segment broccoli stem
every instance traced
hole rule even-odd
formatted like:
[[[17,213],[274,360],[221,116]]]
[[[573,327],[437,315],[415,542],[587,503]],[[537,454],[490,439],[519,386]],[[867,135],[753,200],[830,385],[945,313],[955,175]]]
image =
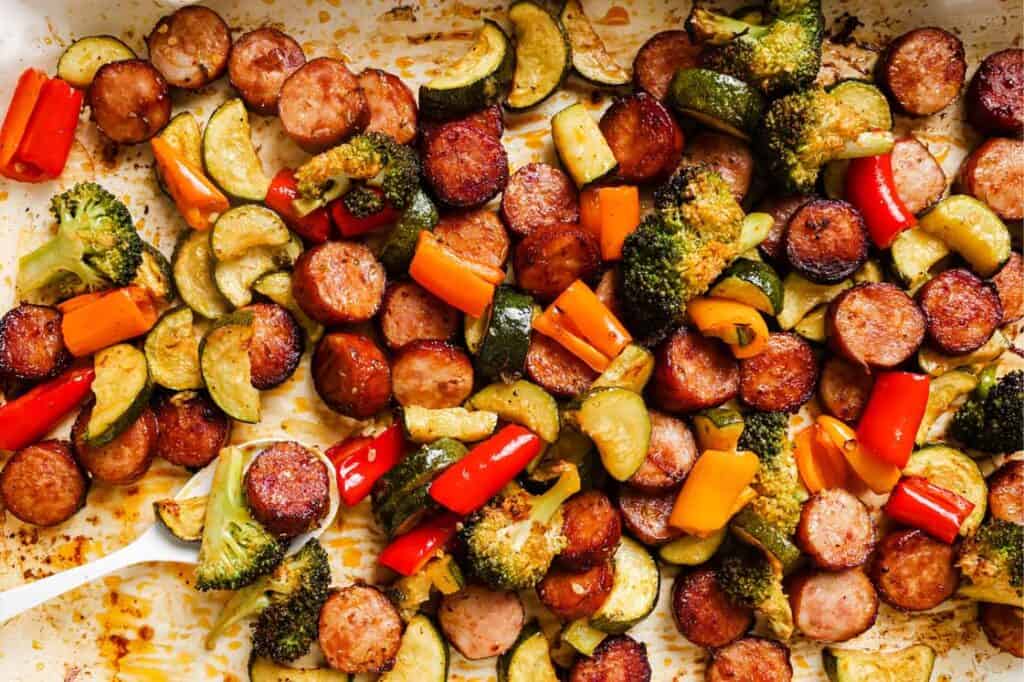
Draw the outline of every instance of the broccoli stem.
[[[209,651],[214,648],[217,640],[230,626],[250,616],[258,614],[269,606],[270,600],[267,585],[261,581],[236,591],[222,609],[216,621],[209,631],[205,640],[205,646]]]
[[[700,40],[716,46],[724,45],[741,35],[747,34],[755,38],[767,33],[767,27],[750,24],[744,21],[698,8],[693,11],[691,25]]]
[[[843,147],[836,155],[836,159],[850,159],[880,155],[888,153],[892,150],[894,143],[894,138],[892,133],[888,131],[867,131],[859,135],[856,139],[845,142]]]
[[[61,229],[53,239],[34,251],[19,259],[18,289],[25,292],[41,289],[61,277],[61,273],[73,275],[90,288],[100,288],[107,282],[84,262],[85,249],[84,244],[65,229]]]
[[[575,465],[567,465],[566,469],[552,487],[544,493],[533,497],[531,501],[531,508],[528,518],[522,522],[516,523],[510,528],[512,549],[519,551],[529,538],[534,524],[547,525],[555,515],[566,500],[581,489],[581,483],[578,471]]]

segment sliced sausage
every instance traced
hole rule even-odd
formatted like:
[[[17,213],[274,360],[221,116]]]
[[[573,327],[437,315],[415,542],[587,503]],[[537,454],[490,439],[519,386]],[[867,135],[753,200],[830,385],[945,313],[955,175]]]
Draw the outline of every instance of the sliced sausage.
[[[990,512],[993,518],[1018,524],[1024,526],[1024,461],[1018,460],[1012,460],[1005,463],[988,478],[988,504]]]
[[[541,227],[579,222],[580,210],[576,187],[564,172],[546,163],[534,162],[521,167],[510,178],[501,199],[501,216],[509,230],[520,237],[524,237]]]
[[[70,364],[71,356],[64,343],[61,326],[62,315],[56,308],[30,304],[22,304],[6,312],[0,320],[0,371],[9,377],[27,381],[35,381],[54,377]]]
[[[875,529],[867,508],[858,498],[843,489],[829,489],[817,492],[803,507],[796,533],[796,540],[802,551],[809,555],[818,567],[835,571],[861,566],[867,559],[875,545]]]
[[[633,62],[633,77],[635,86],[660,100],[665,98],[674,75],[679,69],[697,67],[702,45],[693,42],[685,30],[670,30],[660,32],[649,38],[639,50]]]
[[[888,533],[879,544],[871,566],[871,577],[882,599],[892,606],[907,611],[922,611],[934,608],[953,595],[958,585],[958,572],[954,564],[955,552],[953,546],[934,539],[918,529],[904,529]]]
[[[594,292],[600,302],[607,308],[618,318],[622,318],[619,294],[621,287],[621,274],[618,268],[613,267],[605,271],[599,280]]]
[[[821,642],[844,642],[865,632],[875,623],[878,607],[878,596],[872,583],[860,569],[850,569],[838,572],[820,571],[806,571],[798,574],[789,580],[787,588],[795,626],[807,638]]]
[[[530,379],[552,394],[561,397],[570,397],[578,394],[587,389],[599,374],[584,362],[553,340],[541,334],[532,334],[525,362],[526,372]]]
[[[253,333],[249,349],[252,385],[257,389],[264,390],[280,385],[292,375],[297,367],[302,354],[304,341],[301,329],[291,313],[283,307],[274,303],[255,303],[242,309],[253,313]]]
[[[655,410],[649,410],[651,429],[650,441],[646,457],[640,467],[628,480],[628,485],[648,493],[658,493],[677,488],[683,482],[697,458],[697,449],[693,435],[685,422]]]
[[[568,682],[650,682],[652,673],[645,644],[637,641],[626,635],[616,635],[605,638],[590,657],[580,657],[571,669]]]
[[[355,242],[335,241],[318,245],[304,252],[296,262],[292,277],[292,291],[297,303],[306,314],[320,322],[329,325],[362,322],[370,319],[379,310],[385,287],[385,272],[383,266],[366,246]]]
[[[402,406],[414,405],[432,409],[458,406],[472,394],[474,375],[472,362],[466,353],[452,345],[441,341],[416,341],[403,347],[395,357],[392,366],[392,380],[395,399]]]
[[[193,90],[200,88],[219,78],[226,70],[232,46],[229,28],[219,14],[205,6],[191,5],[180,8],[172,14],[161,18],[146,39],[151,63],[172,86]]]
[[[693,165],[703,164],[711,167],[726,181],[737,201],[741,201],[750,189],[754,168],[754,160],[748,145],[734,136],[710,131],[702,131],[689,139],[682,161],[684,164]]]
[[[576,280],[589,278],[597,272],[601,262],[600,247],[595,235],[575,224],[548,225],[536,230],[520,242],[515,251],[514,266],[518,285],[527,292],[544,301],[551,301]]]
[[[927,116],[938,112],[950,104],[958,95],[965,79],[966,63],[963,44],[958,37],[940,28],[926,27],[912,30],[896,38],[889,46],[880,63],[880,78],[895,102],[903,111],[913,116]]]
[[[961,354],[971,352],[984,345],[1002,322],[1003,314],[999,297],[995,287],[990,283],[984,282],[968,270],[960,268],[944,271],[924,284],[917,293],[916,299],[925,317],[929,342],[938,349],[949,354]]]
[[[465,259],[494,268],[502,268],[507,260],[510,247],[510,239],[500,219],[493,211],[480,209],[451,213],[442,217],[433,233],[439,241]]]
[[[681,129],[667,108],[656,98],[642,92],[616,99],[600,118],[599,126],[618,163],[616,176],[627,183],[647,183],[662,180],[672,173],[679,163],[684,143],[684,137]]]
[[[712,652],[705,675],[705,682],[790,682],[793,674],[788,647],[779,642],[758,637],[745,637]]]
[[[315,527],[325,516],[330,505],[330,487],[327,467],[314,453],[296,442],[287,441],[274,444],[260,452],[246,471],[244,484],[247,504],[255,519],[272,533],[283,539],[293,538]]]
[[[231,420],[203,393],[186,391],[161,397],[154,401],[153,409],[157,424],[156,455],[174,464],[191,469],[198,469],[204,467],[216,458],[222,448],[227,445],[231,429]]]
[[[409,143],[415,139],[417,131],[417,119],[418,111],[415,98],[404,82],[396,75],[379,69],[369,68],[362,71],[358,77],[358,83],[364,94],[369,111],[369,119],[364,130],[368,132],[379,132],[389,136],[401,144]]]
[[[753,626],[754,618],[753,609],[734,603],[720,585],[713,569],[702,568],[692,572],[680,574],[674,582],[671,606],[676,626],[684,637],[698,646],[711,647],[723,647],[744,635]]]
[[[282,125],[288,136],[307,152],[315,153],[341,142],[364,127],[368,117],[368,108],[366,100],[356,78],[341,61],[329,58],[317,58],[306,63],[291,74],[281,86],[278,111]]]
[[[946,176],[941,166],[925,145],[911,136],[896,141],[891,154],[891,165],[897,194],[911,213],[920,214],[939,201],[946,190]]]
[[[379,317],[382,336],[390,349],[394,350],[414,341],[427,340],[445,341],[451,339],[458,331],[460,319],[459,312],[414,282],[401,282],[388,286],[383,298]]]
[[[1018,658],[1024,658],[1024,609],[1003,604],[979,603],[979,622],[988,640],[993,646]]]
[[[541,602],[558,617],[566,621],[590,617],[602,606],[611,592],[614,580],[613,564],[609,561],[579,572],[556,568],[552,568],[537,586],[537,593]]]
[[[436,197],[442,202],[452,207],[472,207],[484,204],[503,190],[508,180],[509,171],[507,155],[501,141],[471,122],[458,121],[444,124],[425,138],[423,165],[425,179]]]
[[[136,144],[147,140],[157,134],[169,121],[172,107],[167,81],[149,62],[137,58],[105,64],[97,71],[88,90],[88,102],[94,119],[99,129],[113,142],[123,144]]]
[[[385,595],[374,586],[355,584],[336,591],[330,595],[320,611],[318,627],[318,642],[330,667],[348,673],[374,673],[387,671],[392,667],[401,642],[403,623],[396,609]]]
[[[837,356],[829,356],[824,362],[818,388],[818,393],[822,405],[829,414],[845,422],[853,423],[858,420],[866,405],[873,385],[872,375],[862,367]]]
[[[818,364],[812,347],[805,339],[793,333],[771,333],[765,348],[760,354],[740,361],[740,397],[747,404],[759,411],[789,412],[797,409],[812,397],[817,382]]]
[[[988,55],[973,76],[967,92],[966,103],[967,119],[977,130],[990,135],[1020,136],[1024,132],[1024,100],[1019,96],[1024,84],[1024,49],[1011,48]]]
[[[625,527],[636,539],[647,545],[654,546],[661,545],[683,534],[681,530],[669,525],[669,521],[678,491],[674,490],[653,494],[645,493],[624,485],[619,492],[618,501]]]
[[[101,446],[89,445],[85,439],[88,422],[91,416],[94,404],[90,400],[79,413],[72,427],[71,436],[77,459],[94,479],[113,485],[127,485],[140,479],[149,468],[155,455],[158,430],[156,419],[152,410],[146,407],[130,426],[108,443]]]
[[[72,453],[70,443],[62,440],[44,440],[16,452],[7,461],[0,473],[0,496],[6,509],[23,522],[39,526],[53,526],[66,521],[85,505],[89,482]]]
[[[525,621],[525,611],[517,593],[494,591],[480,585],[470,585],[459,591],[443,598],[438,613],[438,619],[448,641],[467,659],[476,660],[497,656],[509,650],[518,638]]]
[[[892,368],[907,360],[918,350],[924,338],[926,325],[923,313],[906,293],[894,285],[887,283],[864,283],[845,291],[830,303],[826,317],[826,331],[829,344],[835,352],[862,366],[874,368]]]
[[[387,406],[391,396],[391,371],[386,358],[380,348],[368,337],[353,333],[335,332],[324,336],[318,343],[312,359],[312,374],[316,390],[327,406],[340,413],[358,419],[368,418]]]
[[[779,264],[785,263],[785,232],[789,221],[799,208],[813,198],[806,195],[788,195],[790,196],[768,198],[760,203],[755,210],[772,215],[774,222],[767,236],[759,245],[760,252],[769,260]]]
[[[1019,220],[1024,217],[1024,141],[1008,138],[990,138],[971,153],[964,162],[960,174],[959,181],[965,191],[985,203],[1004,220]]]
[[[604,493],[597,490],[590,490],[578,494],[569,499],[563,506],[563,531],[567,544],[558,557],[559,563],[570,570],[583,570],[607,561],[614,555],[621,538],[621,515]]]
[[[483,132],[496,139],[500,139],[504,130],[503,108],[498,104],[494,104],[466,115],[461,118],[448,121],[437,121],[424,119],[420,121],[421,140],[425,144],[431,135],[444,127],[446,123],[451,123],[456,121],[465,122],[478,128]]]
[[[811,281],[821,283],[837,283],[850,276],[865,263],[868,255],[869,239],[866,224],[858,211],[846,201],[815,199],[801,206],[789,220],[784,237],[786,258],[794,269]]]
[[[302,46],[290,36],[274,28],[263,27],[244,34],[233,44],[228,65],[229,82],[238,92],[248,107],[261,114],[272,115],[277,113],[282,86],[289,77],[307,62]]]
[[[739,366],[726,346],[716,339],[702,336],[699,332],[681,326],[657,349],[652,391],[654,399],[660,408],[669,412],[691,412],[716,406],[735,397],[739,393],[740,375]]]
[[[1019,319],[1024,313],[1024,263],[1020,254],[1012,252],[1009,260],[990,280],[995,286],[1000,299],[1003,312],[1002,325]]]

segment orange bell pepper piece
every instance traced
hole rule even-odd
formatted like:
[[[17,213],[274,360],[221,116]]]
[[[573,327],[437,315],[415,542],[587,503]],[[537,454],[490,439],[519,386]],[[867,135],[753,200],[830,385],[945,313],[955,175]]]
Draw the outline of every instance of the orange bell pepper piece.
[[[195,168],[188,162],[165,140],[159,137],[153,137],[150,142],[158,168],[170,193],[187,224],[196,230],[208,230],[217,216],[231,207],[227,197],[199,170]]]
[[[874,492],[880,494],[889,492],[898,483],[901,473],[899,468],[872,455],[859,445],[856,439],[856,433],[847,425],[834,417],[822,415],[817,418],[817,423],[827,438],[837,447],[856,476]]]
[[[86,300],[78,304],[71,300],[62,319],[62,335],[66,346],[74,356],[81,357],[115,344],[141,335],[150,330],[157,320],[157,311],[149,294],[141,287],[129,286],[98,295],[85,293]]]
[[[735,357],[740,359],[753,357],[759,354],[765,349],[769,335],[769,330],[761,314],[751,306],[731,300],[709,297],[693,298],[687,305],[688,314],[702,334],[719,338],[728,344]]]
[[[601,223],[600,228],[600,243],[601,253],[604,260],[619,260],[622,256],[622,248],[625,240],[640,224],[640,202],[638,189],[634,186],[600,187],[597,191]]]
[[[699,537],[706,537],[723,528],[736,511],[737,501],[754,478],[759,467],[759,460],[754,453],[746,451],[707,450],[700,456],[687,478],[678,496],[669,519],[669,525]]]
[[[421,230],[415,254],[409,268],[409,273],[412,279],[439,298],[465,313],[480,318],[494,297],[495,284],[480,277],[477,273],[477,269],[445,247],[429,232]]]
[[[805,486],[812,494],[823,490],[835,488],[845,488],[847,483],[848,468],[841,452],[822,431],[818,424],[813,424],[808,428],[801,431],[795,436],[795,458],[800,476]]]
[[[600,244],[602,220],[600,205],[600,199],[598,193],[599,188],[591,187],[581,192],[579,197],[580,211],[580,225],[594,236]]]
[[[592,290],[580,280],[576,280],[553,302],[552,307],[562,312],[585,339],[603,355],[609,358],[616,357],[633,339],[622,324],[600,300]]]
[[[561,345],[597,372],[603,372],[611,362],[610,358],[604,355],[597,349],[581,337],[568,318],[560,311],[555,308],[551,307],[533,321],[533,327],[536,331],[547,336]]]

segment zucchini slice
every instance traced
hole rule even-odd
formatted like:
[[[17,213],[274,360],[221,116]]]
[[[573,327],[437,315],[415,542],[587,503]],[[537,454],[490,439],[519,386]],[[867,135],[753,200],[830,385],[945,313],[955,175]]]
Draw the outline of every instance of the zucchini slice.
[[[498,414],[483,410],[471,411],[461,407],[432,409],[416,406],[407,406],[402,411],[402,425],[409,439],[416,443],[428,443],[445,437],[464,442],[476,442],[488,437],[496,430]]]
[[[927,682],[931,680],[935,659],[935,652],[930,646],[918,644],[901,650],[881,652],[876,650],[868,651],[845,650],[829,647],[823,648],[823,667],[830,682]]]
[[[987,342],[980,348],[970,353],[962,355],[944,355],[928,346],[924,346],[918,353],[918,363],[922,370],[933,377],[937,377],[957,368],[967,368],[975,371],[977,366],[994,361],[1000,357],[1010,346],[1009,342],[1004,334],[997,329]]]
[[[716,450],[732,451],[738,449],[738,442],[741,436],[745,425],[743,417],[738,411],[730,408],[711,408],[702,411],[695,415],[692,420],[698,445],[701,452],[711,449]]]
[[[774,218],[769,214],[761,212],[750,212],[742,219],[738,251],[750,260],[762,260],[758,254],[754,259],[747,255],[752,252],[757,255],[756,248],[767,238],[774,225]]]
[[[215,260],[229,260],[246,254],[250,249],[260,246],[281,246],[289,241],[291,234],[277,213],[265,207],[256,205],[244,205],[229,209],[217,218],[210,235],[211,247]]]
[[[892,243],[890,253],[895,271],[906,285],[912,290],[916,290],[930,278],[931,269],[950,254],[950,250],[942,239],[918,227],[914,227],[900,233]]]
[[[730,530],[739,538],[745,542],[759,548],[777,561],[785,575],[790,573],[797,565],[801,557],[801,552],[791,540],[785,534],[747,506],[733,517],[729,525]]]
[[[478,354],[485,335],[490,316],[490,308],[489,305],[481,317],[474,317],[470,315],[464,315],[463,324],[463,333],[465,345],[471,354],[476,355]]]
[[[924,477],[934,484],[957,494],[975,505],[973,509],[960,526],[960,535],[966,537],[974,534],[984,518],[987,507],[987,497],[988,491],[985,480],[976,462],[958,450],[942,445],[933,445],[918,450],[912,454],[903,470],[903,475]]]
[[[132,284],[144,289],[161,305],[169,304],[174,298],[176,293],[172,267],[166,256],[150,243],[144,241],[141,261],[132,280]]]
[[[392,669],[381,676],[378,682],[443,682],[447,680],[450,656],[447,642],[431,619],[421,614],[413,617],[407,625]]]
[[[203,166],[202,153],[202,133],[198,121],[191,112],[185,111],[174,116],[158,135],[162,139],[166,142],[197,170],[201,170]],[[162,177],[158,165],[154,163],[153,168],[158,184],[162,191],[169,194]]]
[[[827,336],[825,319],[827,312],[827,305],[820,305],[809,313],[794,326],[793,330],[799,335],[809,341],[820,343],[825,343]]]
[[[677,71],[671,82],[667,96],[668,103],[680,113],[696,120],[700,123],[730,135],[749,141],[759,122],[765,106],[764,98],[756,89],[739,79],[707,69],[699,68],[685,68]]]
[[[986,278],[994,275],[1011,256],[1011,240],[1009,231],[1001,219],[984,203],[972,197],[964,195],[953,195],[941,201],[919,221],[920,228],[943,241],[949,247],[963,257],[979,277]]]
[[[512,383],[494,383],[486,387],[471,397],[466,404],[470,409],[491,411],[504,421],[520,424],[537,434],[541,439],[548,443],[553,443],[559,438],[560,422],[557,404],[553,397],[537,385],[524,380],[520,380]]]
[[[928,441],[928,435],[939,416],[946,412],[954,401],[974,390],[979,382],[978,377],[964,370],[952,370],[930,381],[928,398],[925,412],[918,429],[915,440],[918,447]]]
[[[305,332],[308,340],[312,344],[316,343],[322,336],[324,332],[324,326],[308,316],[297,303],[292,294],[291,281],[291,276],[289,272],[279,271],[263,275],[253,283],[252,289],[291,312]]]
[[[477,353],[476,367],[484,378],[492,380],[513,381],[522,375],[530,342],[533,314],[533,299],[528,295],[504,285],[496,289],[490,309],[490,316]]]
[[[88,88],[98,70],[106,64],[136,58],[135,53],[119,39],[109,35],[85,37],[75,41],[62,53],[57,65],[57,76],[73,87],[83,89]]]
[[[383,477],[373,493],[372,503],[374,516],[390,537],[408,531],[419,521],[432,505],[429,495],[430,484],[442,471],[461,459],[466,453],[466,448],[461,442],[448,438],[442,438],[432,443],[424,445],[404,458]]]
[[[226,193],[239,200],[260,202],[265,199],[270,182],[265,174],[251,138],[251,131],[247,111],[242,100],[236,97],[225,102],[214,111],[206,125],[202,140],[202,152],[204,166],[211,179]]]
[[[438,76],[419,88],[419,105],[422,115],[427,118],[455,118],[499,102],[504,98],[512,79],[515,66],[515,56],[510,40],[498,24],[489,20],[484,20],[484,24],[470,50],[457,61],[449,66]]]
[[[643,391],[653,372],[655,362],[653,354],[647,349],[635,344],[629,344],[619,355],[615,357],[601,375],[591,384],[591,388],[613,387],[625,389],[639,394]]]
[[[722,545],[727,535],[727,528],[723,528],[707,537],[688,535],[673,540],[659,548],[659,557],[664,561],[675,565],[696,566],[702,564],[711,559]]]
[[[201,372],[211,398],[227,415],[239,421],[256,424],[260,418],[260,392],[252,386],[249,353],[249,347],[253,333],[253,314],[249,311],[239,311],[217,321],[206,334],[200,343],[199,352]]]
[[[176,391],[198,389],[204,386],[203,378],[199,365],[199,346],[201,337],[194,325],[193,311],[187,307],[178,307],[167,312],[161,317],[147,336],[144,345],[144,350],[152,380],[161,386]]]
[[[208,319],[215,319],[230,312],[231,305],[218,290],[213,278],[214,261],[208,234],[190,229],[184,232],[179,239],[172,257],[172,270],[175,286],[184,303],[195,312]]]
[[[268,273],[285,268],[290,268],[301,254],[303,249],[301,240],[296,235],[290,235],[289,241],[280,246],[263,246],[253,247],[237,258],[216,262],[213,269],[213,279],[218,290],[229,303],[236,307],[243,307],[252,301],[252,286],[259,278]]]
[[[826,197],[832,199],[841,200],[845,198],[845,186],[846,176],[850,161],[843,159],[838,159],[826,163],[821,174],[822,189]]]
[[[153,387],[145,354],[131,345],[123,343],[100,350],[94,357],[95,378],[92,385],[95,402],[87,427],[85,437],[89,445],[98,446],[109,443],[131,425],[147,405]]]
[[[318,668],[308,669],[288,667],[277,663],[267,658],[259,657],[253,653],[249,659],[248,670],[250,682],[350,682],[352,678],[348,673],[326,668]]]
[[[568,36],[556,17],[535,3],[528,0],[513,2],[508,12],[508,16],[515,30],[516,44],[516,62],[511,91],[504,102],[509,110],[520,111],[535,106],[557,91],[572,68],[571,49]]]
[[[559,682],[553,665],[548,640],[534,621],[524,627],[516,641],[510,649],[499,657],[497,663],[497,682]]]
[[[772,267],[766,263],[743,258],[739,258],[724,272],[720,280],[711,288],[709,295],[732,300],[749,305],[768,315],[778,315],[783,309],[783,287],[781,279]]]
[[[879,89],[869,82],[855,79],[845,79],[828,88],[828,92],[853,109],[865,119],[872,130],[884,131],[891,130],[893,126],[893,118],[887,98]]]
[[[650,417],[642,397],[636,393],[622,388],[600,388],[586,394],[574,416],[580,430],[594,442],[604,467],[615,480],[624,481],[634,474],[644,461],[648,451],[651,432]]]
[[[561,23],[565,28],[571,46],[572,64],[575,71],[586,80],[599,85],[618,86],[627,84],[632,79],[629,71],[616,63],[608,53],[604,43],[594,29],[579,0],[568,0],[562,9],[560,16]]]
[[[180,500],[174,499],[157,500],[153,505],[156,518],[163,524],[170,533],[180,540],[187,542],[197,542],[201,540],[208,499],[207,495]]]
[[[590,619],[590,625],[609,634],[622,634],[646,618],[654,610],[660,591],[660,575],[657,564],[651,554],[642,545],[627,537],[623,537],[613,558],[614,576],[612,591],[602,606]]]
[[[420,231],[432,232],[439,220],[439,216],[436,206],[421,188],[414,194],[410,204],[406,208],[384,241],[378,258],[392,277],[405,275],[414,255]]]
[[[466,582],[458,563],[448,554],[444,554],[427,563],[423,570],[430,578],[432,586],[445,595],[454,594],[465,587]]]
[[[553,142],[559,158],[579,188],[610,174],[618,165],[613,152],[604,137],[597,123],[582,104],[578,102],[563,109],[554,115],[551,120]]]
[[[795,272],[790,272],[783,282],[783,307],[776,317],[780,328],[784,330],[790,330],[813,309],[818,306],[829,302],[845,290],[854,286],[850,280],[844,280],[836,284],[820,284],[811,282]]]
[[[603,640],[607,637],[608,633],[592,627],[587,619],[578,619],[567,625],[561,634],[561,639],[582,655],[590,657]]]

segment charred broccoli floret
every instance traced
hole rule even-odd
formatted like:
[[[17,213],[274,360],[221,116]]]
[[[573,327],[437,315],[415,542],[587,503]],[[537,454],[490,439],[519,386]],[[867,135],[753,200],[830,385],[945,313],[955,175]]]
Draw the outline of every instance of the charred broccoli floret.
[[[748,506],[760,519],[769,524],[786,537],[792,536],[798,524],[803,504],[808,498],[808,494],[800,479],[788,432],[788,416],[783,412],[754,412],[745,416],[744,428],[737,447],[742,450],[749,450],[758,455],[761,463],[752,486],[758,495]]]
[[[45,289],[53,291],[59,299],[82,293],[130,283],[142,259],[143,243],[136,231],[127,207],[112,194],[97,183],[78,183],[69,190],[52,198],[50,210],[58,222],[58,233],[44,245],[20,259],[17,285],[20,293],[27,296]]]
[[[963,579],[959,592],[968,597],[980,601],[1024,607],[1024,526],[992,518],[982,525],[975,535],[965,540],[960,549],[958,563]]]
[[[993,386],[978,391],[960,407],[954,415],[951,434],[969,447],[988,452],[999,453],[1012,452],[1024,448],[1024,370],[1016,370],[1005,375]]]
[[[382,195],[368,187],[356,185],[343,195],[342,200],[347,210],[354,216],[358,218],[363,218],[377,213],[384,209],[386,205]]]
[[[781,568],[756,549],[742,545],[736,544],[723,554],[716,571],[718,582],[729,597],[735,602],[756,610],[764,617],[773,634],[780,639],[789,639],[794,632],[793,614],[788,599],[783,590]]]

